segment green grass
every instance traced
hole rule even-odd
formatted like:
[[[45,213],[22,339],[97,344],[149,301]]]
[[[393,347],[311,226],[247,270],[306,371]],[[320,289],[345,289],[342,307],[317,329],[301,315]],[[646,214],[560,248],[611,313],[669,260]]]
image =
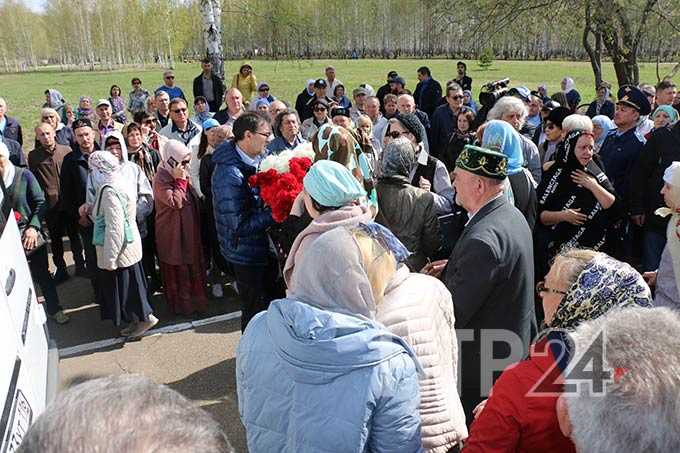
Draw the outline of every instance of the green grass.
[[[151,91],[161,85],[162,69],[158,67],[92,72],[60,72],[52,70],[29,73],[0,75],[0,96],[8,101],[9,115],[18,117],[28,138],[24,143],[31,143],[33,135],[32,129],[39,117],[39,110],[44,101],[44,91],[48,88],[57,88],[71,104],[76,105],[79,95],[89,95],[96,99],[107,96],[111,84],[120,84],[125,94],[130,86],[131,77],[137,76],[142,79],[144,87]],[[338,78],[343,81],[348,91],[362,83],[369,83],[376,89],[384,83],[387,72],[394,69],[407,80],[407,89],[415,89],[417,68],[423,65],[430,67],[434,77],[443,83],[455,76],[455,60],[352,60],[254,61],[253,65],[258,81],[266,81],[271,85],[273,95],[294,104],[297,94],[302,90],[306,79],[324,77],[324,68],[330,64],[336,67]],[[468,73],[474,80],[473,92],[476,98],[481,84],[489,81],[509,77],[513,86],[525,85],[533,89],[540,83],[546,83],[550,93],[559,90],[560,79],[565,76],[572,76],[585,101],[594,97],[593,76],[589,63],[553,61],[542,62],[524,61],[495,61],[489,70],[481,70],[476,61],[469,61]],[[179,64],[175,71],[177,84],[191,97],[193,79],[200,71],[200,64]],[[654,84],[656,80],[655,64],[647,63],[640,66],[640,80]],[[228,85],[241,62],[226,62],[227,81]],[[604,79],[616,84],[613,66],[609,63],[604,64]],[[667,63],[661,68],[662,75],[669,71],[672,65]]]

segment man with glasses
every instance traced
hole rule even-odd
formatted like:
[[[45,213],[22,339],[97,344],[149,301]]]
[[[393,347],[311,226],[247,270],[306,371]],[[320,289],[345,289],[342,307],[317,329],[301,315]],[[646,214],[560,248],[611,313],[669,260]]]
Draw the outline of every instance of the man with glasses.
[[[175,85],[175,76],[173,71],[169,70],[163,73],[163,78],[164,84],[156,89],[156,94],[160,91],[166,92],[171,100],[177,98],[183,98],[186,102],[186,98],[181,88]]]
[[[201,62],[202,73],[193,80],[193,92],[194,98],[201,96],[205,98],[209,106],[209,111],[214,113],[218,111],[223,98],[225,89],[223,82],[213,71],[213,66],[211,60],[208,58],[204,58]]]
[[[457,118],[460,113],[468,109],[464,104],[464,96],[462,87],[455,83],[450,83],[446,89],[446,103],[436,108],[432,116],[431,127],[431,131],[432,143],[429,151],[436,156],[440,156],[446,148],[451,136],[457,127]]]
[[[142,88],[142,84],[141,79],[136,77],[131,80],[132,90],[129,94],[128,109],[132,116],[139,112],[145,112],[147,105],[147,101],[150,95],[147,90]]]
[[[170,103],[170,121],[159,133],[168,139],[172,139],[177,140],[188,146],[197,136],[200,140],[201,127],[189,119],[189,114],[186,101],[180,98],[175,98]]]
[[[242,309],[241,328],[243,332],[249,321],[255,314],[268,308],[270,301],[285,295],[279,279],[278,261],[270,245],[270,240],[267,233],[268,228],[274,224],[271,209],[265,206],[257,192],[248,183],[249,177],[255,174],[263,157],[272,130],[267,117],[258,112],[247,112],[237,118],[233,125],[234,139],[221,144],[213,154],[212,161],[215,165],[212,190],[217,233],[222,254],[227,261],[232,264]]]

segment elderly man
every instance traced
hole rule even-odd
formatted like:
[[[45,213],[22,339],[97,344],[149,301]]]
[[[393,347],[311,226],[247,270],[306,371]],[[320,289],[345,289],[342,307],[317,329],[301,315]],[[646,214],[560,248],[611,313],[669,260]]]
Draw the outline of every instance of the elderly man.
[[[430,69],[426,66],[423,66],[417,69],[417,77],[419,81],[413,94],[416,104],[420,110],[424,111],[430,118],[439,104],[442,94],[441,84],[436,80],[432,78]]]
[[[193,80],[193,97],[203,96],[209,105],[209,111],[214,113],[218,111],[225,92],[223,81],[213,72],[213,66],[211,60],[208,58],[204,58],[201,62],[202,73]]]
[[[383,147],[383,142],[389,122],[382,114],[380,110],[380,102],[377,96],[372,96],[367,98],[366,103],[366,114],[371,120],[373,124],[373,138],[372,142],[377,153],[380,155]]]
[[[196,453],[234,453],[224,432],[213,418],[177,392],[140,375],[124,374],[119,376],[102,377],[81,383],[61,392],[28,430],[18,451],[22,453],[57,453],[69,451],[94,452],[112,451],[145,452],[154,451]]]
[[[399,94],[397,101],[397,107],[399,114],[415,114],[422,126],[425,133],[422,138],[422,142],[426,151],[430,152],[429,142],[430,143],[431,126],[429,118],[427,114],[417,108],[414,98],[409,94]]]
[[[680,452],[680,401],[677,396],[680,392],[680,356],[677,352],[680,348],[677,333],[680,329],[680,314],[667,308],[631,308],[613,311],[592,321],[581,324],[570,336],[574,346],[569,364],[602,364],[591,371],[579,368],[572,382],[568,374],[564,384],[572,386],[575,392],[563,393],[557,404],[557,412],[560,428],[563,434],[570,437],[578,452]],[[584,374],[600,381],[584,381]]]
[[[160,91],[166,92],[171,100],[178,97],[184,99],[186,102],[186,98],[181,88],[175,85],[175,76],[173,71],[168,70],[163,73],[163,78],[164,84],[157,88],[155,92],[157,93]]]
[[[327,92],[332,94],[335,92],[335,88],[339,85],[344,85],[340,80],[336,78],[336,70],[333,66],[329,66],[325,68],[326,81],[327,87]]]
[[[452,213],[454,200],[454,193],[446,166],[438,159],[430,155],[424,150],[422,142],[424,135],[422,125],[414,113],[400,114],[390,120],[384,141],[384,145],[401,136],[406,137],[416,148],[417,165],[411,171],[409,176],[411,184],[424,190],[433,191],[436,212],[439,216]]]
[[[23,135],[21,125],[15,118],[7,116],[7,104],[4,98],[0,98],[0,136],[17,142],[21,145],[23,145]]]
[[[110,103],[107,99],[101,99],[97,102],[96,109],[96,113],[98,118],[97,129],[98,134],[97,139],[98,143],[103,144],[104,137],[111,132],[117,131],[122,133],[123,125],[114,120],[112,116],[112,107]]]
[[[468,329],[475,336],[461,345],[461,399],[468,420],[472,420],[472,411],[483,398],[481,383],[482,374],[492,372],[482,368],[481,345],[486,342],[482,337],[487,329],[502,330],[513,339],[521,342],[522,354],[526,354],[531,341],[536,332],[536,321],[534,309],[534,273],[532,235],[524,217],[504,196],[503,187],[507,174],[507,156],[490,150],[467,145],[461,153],[456,163],[454,185],[456,192],[456,203],[467,211],[469,219],[448,260],[435,262],[425,267],[424,272],[436,275],[446,266],[441,274],[442,280],[454,296],[454,307],[457,330]],[[488,352],[493,355],[484,359],[506,359],[511,353],[507,343],[499,343]]]
[[[495,119],[504,121],[510,124],[518,132],[522,129],[528,113],[528,109],[523,101],[517,97],[511,96],[505,96],[498,100],[494,106],[489,111],[487,118],[489,120]],[[528,169],[533,178],[535,187],[539,184],[542,176],[541,158],[537,147],[533,141],[520,133],[522,151],[524,158],[524,167]]]
[[[159,131],[168,124],[170,117],[169,107],[170,99],[168,93],[162,91],[158,91],[155,96],[155,105],[156,109],[155,116],[156,121],[155,128],[156,131]]]
[[[355,125],[357,124],[359,116],[366,114],[365,110],[366,106],[366,101],[368,94],[368,90],[364,88],[360,87],[353,90],[353,103],[350,109],[350,116]]]
[[[79,209],[86,201],[86,193],[89,170],[89,154],[100,148],[95,140],[95,132],[89,120],[85,119],[78,119],[72,125],[76,142],[76,147],[64,157],[60,174],[60,207],[64,215],[64,223],[77,224],[77,230],[82,240],[89,277],[96,295],[96,277],[97,263],[96,250],[92,242],[93,226],[87,215],[81,213]]]
[[[300,133],[300,122],[296,112],[292,109],[288,109],[276,116],[273,129],[275,137],[267,147],[267,153],[272,154],[278,154],[285,150],[289,150],[293,149],[302,143],[307,142]]]
[[[288,109],[288,107],[285,102],[284,102],[280,100],[275,100],[275,101],[271,103],[269,109],[271,118],[275,118],[282,112]]]
[[[52,108],[46,107],[41,110],[40,122],[50,124],[55,131],[55,138],[57,143],[64,146],[68,146],[72,148],[75,146],[75,140],[72,129],[66,126],[62,123],[58,112]]]
[[[215,165],[212,189],[216,226],[222,254],[227,261],[232,264],[242,306],[241,327],[243,332],[251,318],[259,312],[267,309],[270,302],[284,294],[280,284],[278,262],[270,243],[267,231],[274,223],[270,207],[265,206],[260,197],[255,195],[248,183],[248,178],[255,174],[264,154],[271,128],[267,117],[257,112],[243,113],[234,123],[233,128],[234,139],[219,146],[213,154],[212,161]]]
[[[446,90],[446,104],[441,105],[435,109],[431,118],[432,122],[431,133],[432,141],[430,149],[432,154],[436,156],[441,156],[445,150],[449,142],[451,136],[457,128],[457,117],[462,112],[468,110],[464,105],[464,96],[462,88],[457,84],[448,84]]]
[[[29,153],[28,158],[29,169],[35,176],[45,195],[48,207],[45,217],[50,237],[52,256],[56,271],[54,275],[55,283],[59,283],[68,280],[69,276],[64,258],[63,236],[66,232],[69,238],[77,274],[83,274],[85,269],[81,243],[77,235],[75,222],[65,218],[63,214],[60,202],[60,175],[64,159],[71,151],[70,147],[61,145],[56,142],[54,129],[48,123],[42,123],[36,127],[35,132],[39,145]]]
[[[201,127],[189,119],[188,108],[186,101],[180,98],[175,98],[170,103],[170,122],[160,131],[160,135],[170,139],[178,140],[188,147],[190,143],[196,142],[197,145],[200,139]]]
[[[245,110],[243,102],[243,97],[240,91],[236,88],[230,88],[225,94],[224,99],[226,108],[219,111],[212,117],[222,125],[232,126],[235,121]]]
[[[334,125],[343,127],[348,130],[354,130],[354,125],[351,119],[349,109],[342,107],[337,106],[332,108],[330,113],[331,121]]]

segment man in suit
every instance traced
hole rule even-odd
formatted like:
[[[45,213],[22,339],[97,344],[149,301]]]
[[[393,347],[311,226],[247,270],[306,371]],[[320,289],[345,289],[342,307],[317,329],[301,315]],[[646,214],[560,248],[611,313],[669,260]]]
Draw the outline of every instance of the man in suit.
[[[516,361],[524,357],[536,332],[536,322],[534,308],[534,272],[532,239],[531,232],[522,214],[508,201],[503,189],[503,183],[507,176],[507,158],[498,152],[467,145],[456,162],[455,175],[456,203],[467,211],[469,219],[447,263],[434,262],[423,270],[434,275],[443,267],[442,279],[452,294],[455,314],[455,326],[458,331],[465,330],[474,335],[474,339],[458,334],[461,341],[461,398],[468,422],[472,422],[472,409],[488,395],[488,383],[483,380],[490,372],[489,360],[506,359],[510,356]],[[482,347],[494,333],[492,329],[504,331],[503,335],[515,338],[514,348],[503,342],[494,343],[490,350],[482,351]]]

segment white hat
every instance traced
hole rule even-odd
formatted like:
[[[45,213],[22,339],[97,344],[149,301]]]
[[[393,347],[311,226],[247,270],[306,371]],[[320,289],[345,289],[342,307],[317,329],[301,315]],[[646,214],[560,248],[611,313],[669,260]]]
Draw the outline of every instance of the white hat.
[[[672,162],[670,166],[666,168],[664,172],[663,179],[667,184],[674,186],[680,186],[680,162],[676,161]]]
[[[10,153],[8,148],[1,140],[0,142],[0,156],[9,159]]]
[[[108,107],[112,107],[111,106],[110,102],[106,99],[102,98],[97,101],[96,108],[100,107],[98,106],[107,105]]]

